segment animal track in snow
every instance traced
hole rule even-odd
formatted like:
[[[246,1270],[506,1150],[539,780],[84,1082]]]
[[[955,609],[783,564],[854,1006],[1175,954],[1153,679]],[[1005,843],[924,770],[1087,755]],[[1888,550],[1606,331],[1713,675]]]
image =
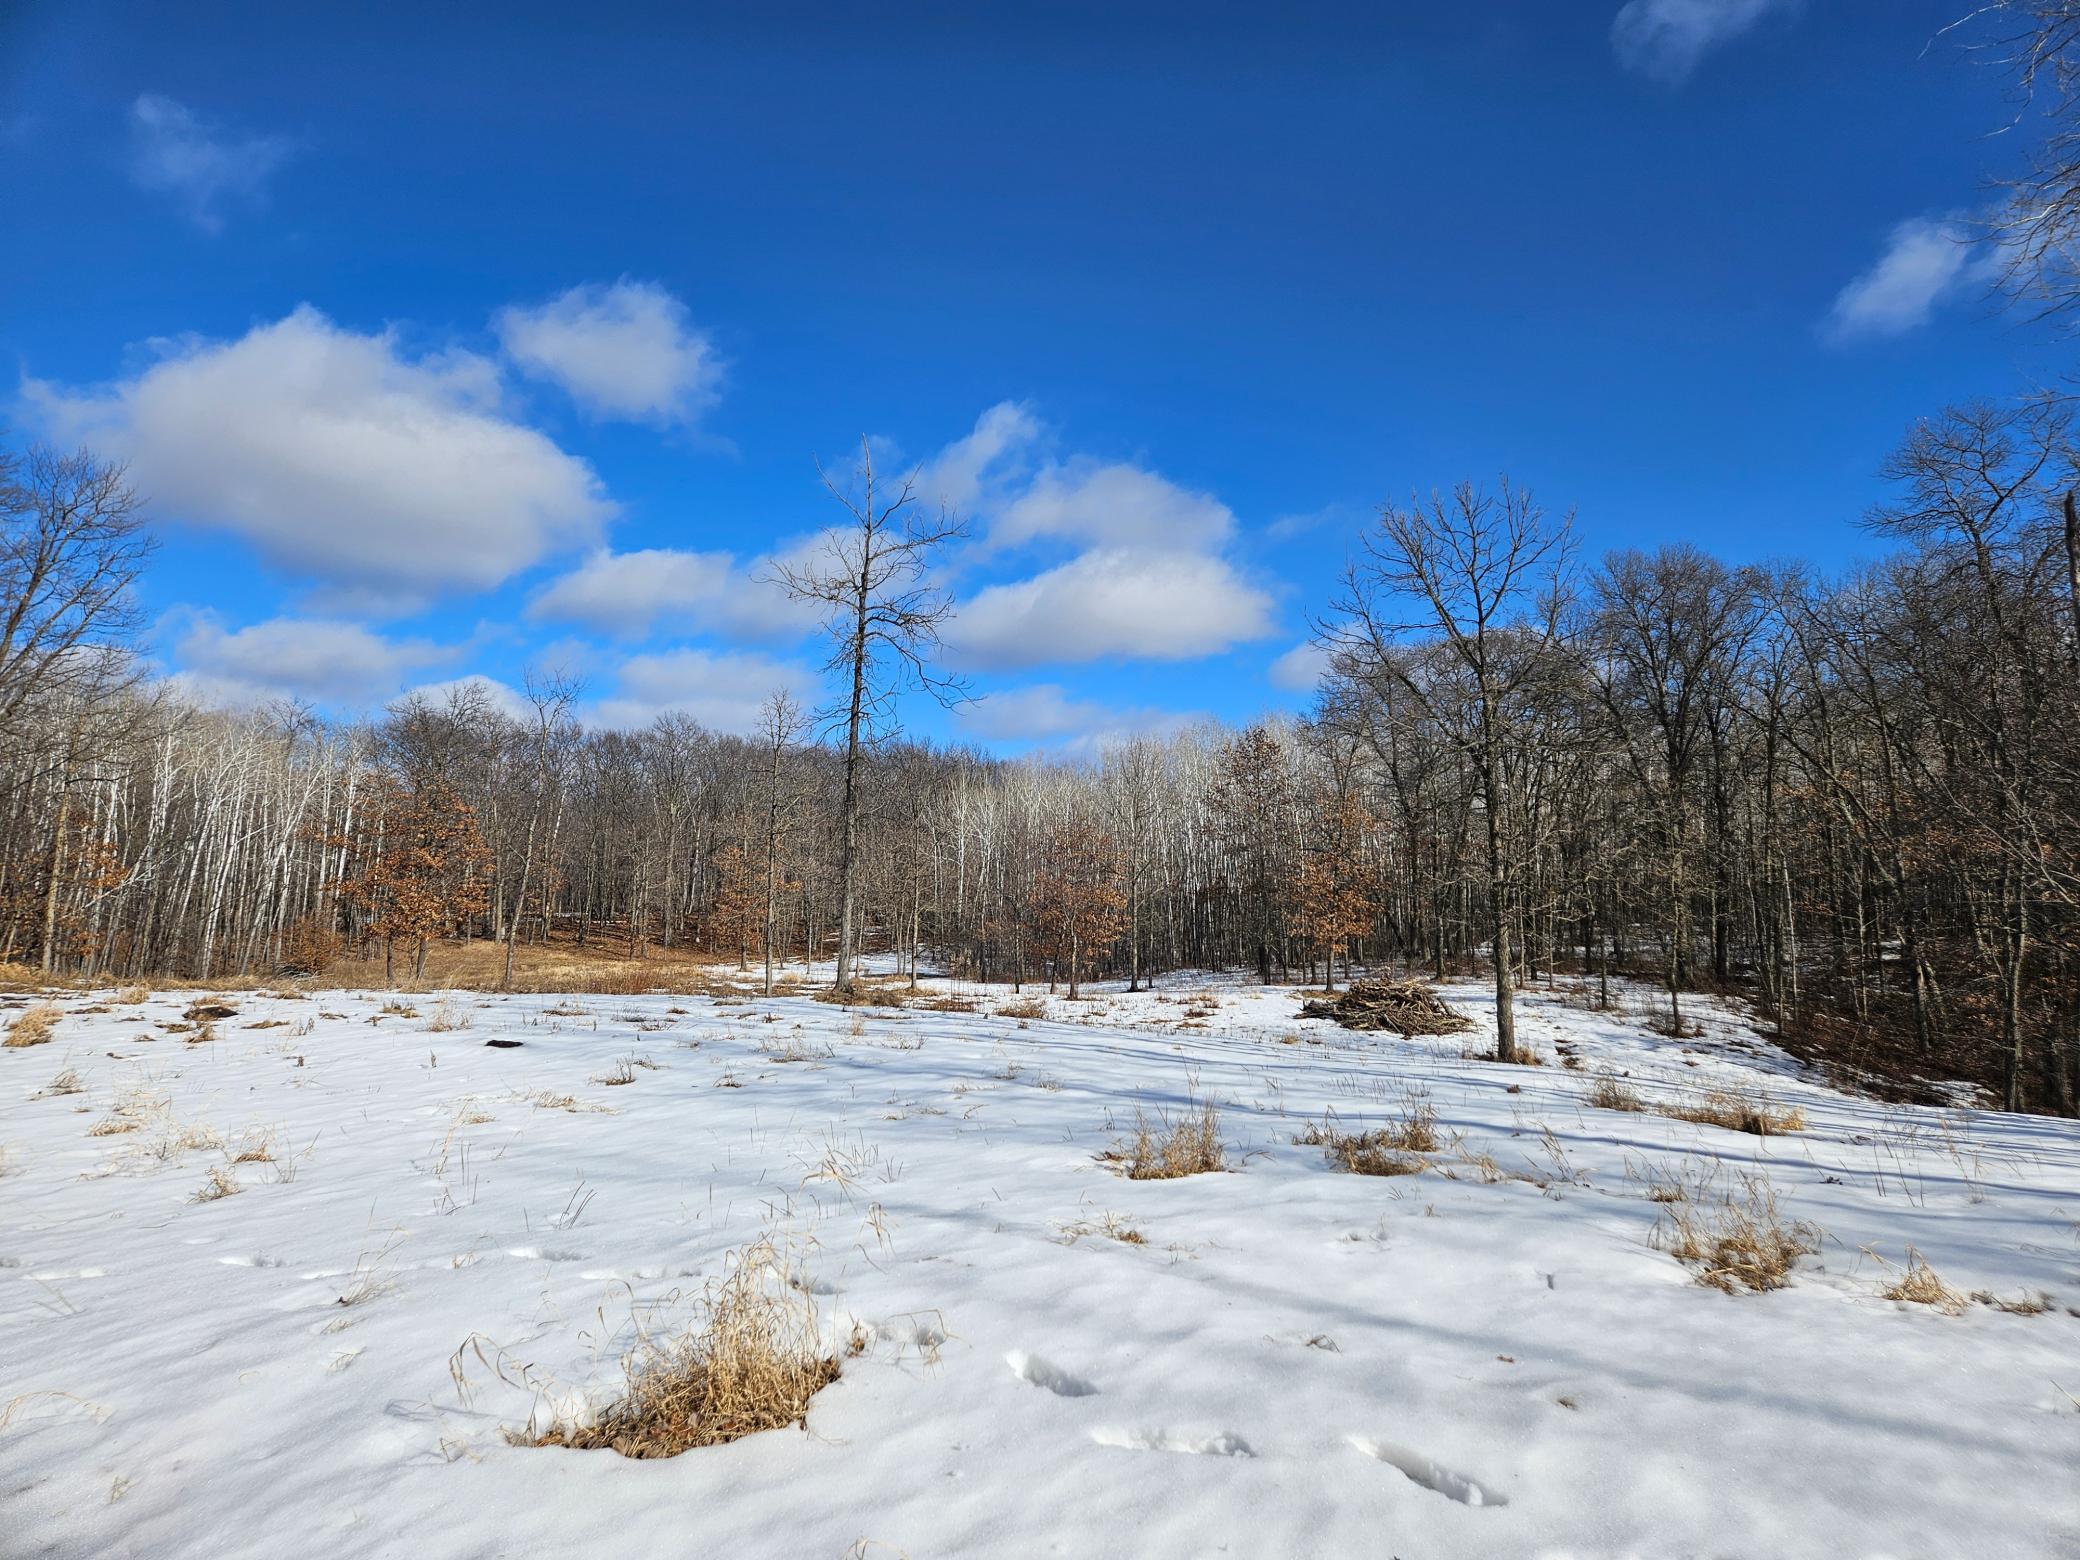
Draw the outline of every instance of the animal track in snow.
[[[1023,1350],[1012,1350],[1005,1355],[1006,1363],[1017,1377],[1027,1383],[1062,1397],[1079,1397],[1097,1394],[1098,1388],[1092,1383]]]
[[[1092,1432],[1092,1439],[1097,1445],[1125,1449],[1163,1451],[1195,1455],[1250,1458],[1257,1454],[1243,1438],[1231,1432],[1221,1432],[1208,1436],[1196,1436],[1159,1428],[1131,1428],[1105,1427]]]
[[[1424,1455],[1394,1444],[1353,1435],[1348,1439],[1357,1450],[1394,1468],[1415,1484],[1470,1507],[1499,1507],[1507,1505],[1507,1498],[1467,1476],[1444,1467]]]

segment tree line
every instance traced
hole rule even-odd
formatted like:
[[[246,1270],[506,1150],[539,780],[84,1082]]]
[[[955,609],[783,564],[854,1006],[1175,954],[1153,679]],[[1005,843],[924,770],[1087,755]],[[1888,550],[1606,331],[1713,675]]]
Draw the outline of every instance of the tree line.
[[[902,679],[958,697],[931,669],[930,553],[953,531],[887,492],[852,507],[823,568],[791,582],[829,607],[838,705],[818,718],[775,693],[751,735],[722,734],[671,714],[636,732],[586,728],[574,686],[532,681],[517,711],[470,684],[346,724],[297,708],[207,710],[140,674],[128,590],[149,556],[143,512],[117,472],[86,455],[15,454],[0,469],[0,959],[85,977],[299,975],[359,960],[393,980],[423,973],[429,944],[456,937],[499,942],[508,980],[516,950],[555,940],[631,955],[685,949],[777,973],[793,963],[877,953],[912,978],[927,965],[980,979],[1064,984],[1216,966],[1333,984],[1366,965],[1490,974],[1508,1056],[1515,985],[1569,971],[1607,998],[1613,975],[1653,981],[1666,1033],[1686,1035],[1690,992],[1745,992],[1793,1045],[1878,1077],[1983,1082],[2009,1107],[2073,1112],[2080,1075],[2080,527],[2070,412],[2044,399],[1957,407],[1916,427],[1886,467],[1892,496],[1866,519],[1891,556],[1833,579],[1796,564],[1732,566],[1688,545],[1581,560],[1571,522],[1507,481],[1384,506],[1317,625],[1328,667],[1309,713],[1233,729],[1209,722],[1121,741],[1088,756],[1010,759],[887,735]]]

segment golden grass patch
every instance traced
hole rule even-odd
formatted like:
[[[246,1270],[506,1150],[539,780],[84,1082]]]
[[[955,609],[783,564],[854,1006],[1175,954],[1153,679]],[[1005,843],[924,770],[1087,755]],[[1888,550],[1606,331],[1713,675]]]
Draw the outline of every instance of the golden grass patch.
[[[1678,1101],[1655,1107],[1660,1115],[1699,1124],[1707,1124],[1763,1137],[1803,1131],[1807,1124],[1804,1112],[1795,1108],[1777,1108],[1766,1097],[1754,1098],[1722,1089],[1710,1091],[1700,1098]]]
[[[1929,1306],[1947,1315],[1955,1316],[1962,1313],[1966,1305],[1965,1297],[1944,1284],[1933,1269],[1917,1251],[1909,1246],[1907,1267],[1898,1279],[1883,1290],[1883,1297],[1891,1301]]]
[[[63,1011],[56,1003],[45,1001],[36,1003],[24,1010],[16,1019],[0,1044],[8,1048],[21,1048],[48,1043]]]
[[[1639,1095],[1612,1073],[1602,1072],[1595,1076],[1585,1096],[1586,1103],[1596,1108],[1633,1113],[1642,1113],[1647,1109]]]
[[[821,1344],[814,1299],[792,1282],[787,1258],[769,1237],[732,1254],[721,1281],[711,1283],[698,1297],[690,1324],[675,1332],[661,1327],[658,1313],[637,1318],[637,1340],[622,1360],[626,1384],[622,1396],[584,1424],[556,1424],[527,1438],[530,1445],[612,1450],[630,1458],[661,1458],[804,1422],[811,1398],[840,1375],[839,1359]]]
[[[1698,1283],[1729,1293],[1769,1291],[1786,1287],[1798,1259],[1817,1250],[1823,1233],[1811,1223],[1784,1219],[1773,1188],[1765,1175],[1744,1173],[1737,1193],[1708,1201],[1699,1195],[1710,1182],[1703,1177],[1686,1189],[1685,1199],[1666,1203],[1654,1237],[1671,1255],[1695,1270]]]
[[[1153,1118],[1137,1108],[1135,1136],[1127,1143],[1107,1151],[1101,1158],[1119,1164],[1129,1180],[1160,1180],[1221,1171],[1226,1168],[1218,1109],[1210,1102],[1192,1104],[1174,1117],[1167,1111],[1158,1111]]]

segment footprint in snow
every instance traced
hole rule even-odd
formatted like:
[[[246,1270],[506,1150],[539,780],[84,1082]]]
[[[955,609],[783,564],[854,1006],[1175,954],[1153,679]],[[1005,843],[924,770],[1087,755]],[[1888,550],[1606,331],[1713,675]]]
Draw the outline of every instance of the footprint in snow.
[[[1426,1456],[1401,1446],[1353,1435],[1348,1439],[1357,1450],[1394,1468],[1413,1483],[1469,1507],[1500,1507],[1508,1504],[1506,1497],[1465,1475],[1444,1467]]]
[[[1221,1432],[1208,1436],[1197,1436],[1159,1428],[1129,1428],[1105,1427],[1092,1432],[1092,1439],[1097,1445],[1125,1449],[1162,1451],[1194,1455],[1251,1458],[1256,1455],[1252,1447],[1241,1437],[1231,1432]]]
[[[1078,1397],[1094,1395],[1099,1391],[1095,1385],[1039,1357],[1022,1350],[1012,1350],[1005,1355],[1006,1362],[1015,1376],[1028,1384],[1045,1390],[1061,1397]]]

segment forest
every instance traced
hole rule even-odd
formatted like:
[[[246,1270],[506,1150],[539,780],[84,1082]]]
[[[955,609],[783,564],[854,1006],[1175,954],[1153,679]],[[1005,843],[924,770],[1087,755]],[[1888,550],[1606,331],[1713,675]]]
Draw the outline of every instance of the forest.
[[[14,451],[0,473],[0,958],[42,976],[419,981],[432,944],[491,941],[510,985],[517,953],[555,941],[638,959],[679,950],[765,969],[863,951],[987,980],[1060,985],[1226,966],[1335,984],[1361,968],[1492,974],[1506,1056],[1510,991],[1564,973],[1608,999],[1614,975],[1654,982],[1662,1032],[1683,1035],[1687,993],[1743,996],[1793,1052],[1912,1099],[1963,1081],[2009,1109],[2074,1115],[2080,1087],[2080,523],[2071,409],[2042,396],[1949,407],[1913,427],[1883,468],[1887,497],[1860,522],[1879,561],[1832,578],[1796,562],[1732,565],[1693,544],[1588,557],[1585,526],[1504,479],[1384,504],[1314,619],[1327,668],[1305,718],[1151,731],[1087,753],[1008,757],[907,739],[893,717],[904,685],[959,700],[932,672],[934,530],[905,490],[855,503],[829,538],[831,570],[791,583],[833,607],[833,659],[853,697],[812,712],[776,692],[747,736],[669,715],[638,731],[587,726],[579,686],[545,671],[517,707],[472,684],[345,724],[296,706],[226,712],[188,700],[141,655],[132,588],[150,560],[148,514],[119,469],[88,452]]]

